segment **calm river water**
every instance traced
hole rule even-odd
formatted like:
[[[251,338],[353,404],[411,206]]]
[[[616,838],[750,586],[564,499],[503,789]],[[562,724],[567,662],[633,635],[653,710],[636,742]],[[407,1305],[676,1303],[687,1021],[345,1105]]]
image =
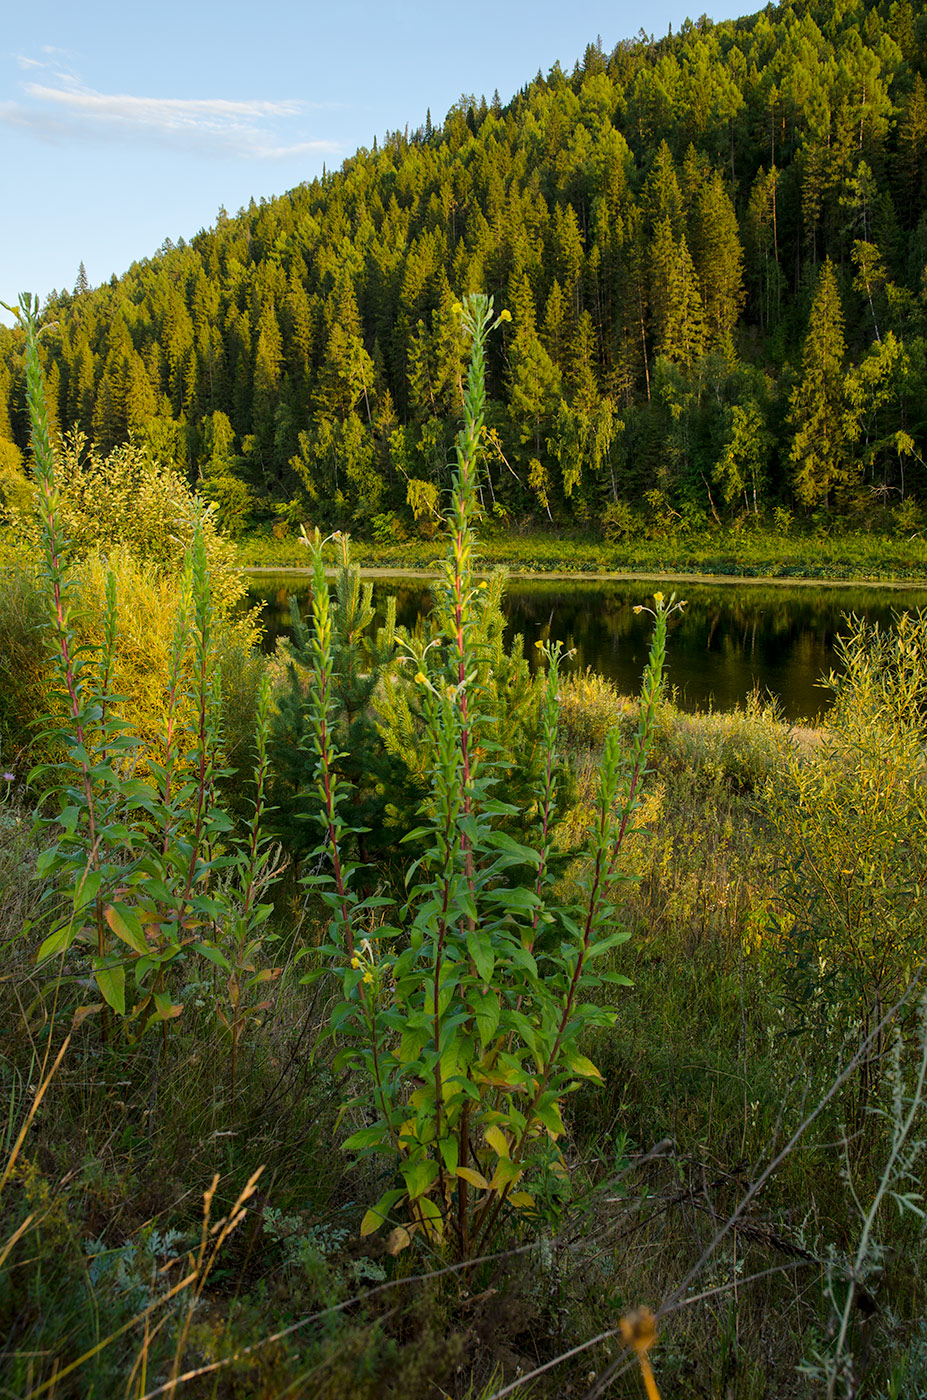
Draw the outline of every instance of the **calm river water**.
[[[727,709],[743,702],[755,687],[778,697],[785,715],[793,720],[817,718],[828,705],[828,694],[817,685],[821,676],[838,664],[833,645],[850,611],[889,627],[896,610],[927,607],[927,587],[897,589],[732,582],[613,581],[597,582],[571,578],[557,581],[512,579],[507,586],[505,609],[511,630],[524,635],[529,661],[535,663],[534,641],[543,635],[574,649],[573,666],[599,672],[630,693],[637,689],[648,646],[649,618],[632,612],[636,603],[646,604],[656,587],[687,599],[686,611],[672,622],[668,645],[668,682],[675,688],[677,703],[687,709]],[[292,592],[304,607],[309,585],[304,576],[266,573],[252,576],[250,602],[262,605],[267,647],[272,650],[278,636],[289,633],[289,597]],[[428,580],[391,577],[375,580],[375,601],[396,594],[398,623],[412,629],[430,610]]]

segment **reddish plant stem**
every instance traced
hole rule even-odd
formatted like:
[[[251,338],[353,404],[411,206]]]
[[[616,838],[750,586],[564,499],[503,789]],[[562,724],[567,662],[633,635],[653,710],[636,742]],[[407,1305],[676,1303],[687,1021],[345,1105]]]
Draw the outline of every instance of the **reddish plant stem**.
[[[531,1126],[531,1121],[559,1057],[560,1049],[575,999],[582,972],[588,955],[596,925],[601,893],[608,890],[611,881],[646,758],[646,753],[641,751],[635,764],[622,820],[611,846],[610,858],[604,874],[602,868],[608,812],[604,802],[600,816],[599,840],[582,941],[555,1040],[525,1117],[525,1125],[512,1154],[512,1159],[517,1161],[524,1149]],[[489,1237],[512,1184],[507,1182],[491,1210],[488,1203],[476,1221],[477,1234],[482,1234],[483,1241]]]
[[[81,780],[87,812],[89,845],[87,866],[98,873],[100,869],[99,844],[96,826],[95,794],[86,756],[86,731],[81,717],[82,713],[75,675],[74,662],[69,645],[61,582],[63,572],[58,538],[53,486],[44,475],[40,480],[40,494],[47,537],[48,557],[52,572],[54,622],[75,736],[85,756],[80,761]],[[98,895],[95,901],[95,919],[97,934],[97,952],[102,959],[107,952],[102,898]],[[104,1044],[108,1041],[108,1011],[104,1000],[101,1016],[101,1038]],[[86,868],[81,883],[86,879]]]

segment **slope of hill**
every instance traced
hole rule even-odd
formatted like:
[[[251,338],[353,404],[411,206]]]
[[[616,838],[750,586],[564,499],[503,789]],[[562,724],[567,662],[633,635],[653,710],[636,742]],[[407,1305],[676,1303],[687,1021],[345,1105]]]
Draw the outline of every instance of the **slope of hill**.
[[[563,523],[621,522],[629,502],[660,516],[734,515],[783,506],[870,519],[874,507],[915,512],[927,447],[927,6],[907,0],[794,0],[737,22],[689,24],[664,40],[622,42],[611,54],[591,45],[573,71],[539,75],[509,102],[463,101],[444,120],[359,152],[337,172],[219,221],[180,247],[168,244],[107,285],[51,295],[43,315],[58,326],[43,338],[50,398],[61,431],[79,426],[105,451],[132,435],[188,466],[231,529],[288,515],[365,530],[426,518],[447,478],[459,403],[460,340],[453,304],[466,290],[487,289],[513,316],[491,366],[492,408],[484,505],[502,522],[534,516]],[[19,333],[0,329],[0,492],[27,445]]]

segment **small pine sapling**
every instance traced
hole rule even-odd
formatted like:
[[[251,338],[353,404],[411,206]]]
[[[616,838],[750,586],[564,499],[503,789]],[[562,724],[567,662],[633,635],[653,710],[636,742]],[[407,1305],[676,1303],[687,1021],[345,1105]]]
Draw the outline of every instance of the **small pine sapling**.
[[[332,655],[331,717],[334,770],[350,788],[354,852],[362,862],[383,861],[402,833],[388,824],[387,807],[406,786],[405,766],[396,754],[390,753],[375,720],[373,704],[382,677],[396,650],[395,597],[388,598],[384,623],[376,627],[371,583],[361,583],[359,568],[352,563],[349,536],[341,533],[333,538],[340,554],[330,611]],[[289,649],[285,684],[278,693],[270,740],[272,764],[271,799],[275,807],[274,830],[297,861],[316,849],[318,833],[309,815],[314,798],[316,757],[311,743],[312,715],[307,693],[313,653],[312,631],[300,614],[295,600],[291,600],[293,641]]]

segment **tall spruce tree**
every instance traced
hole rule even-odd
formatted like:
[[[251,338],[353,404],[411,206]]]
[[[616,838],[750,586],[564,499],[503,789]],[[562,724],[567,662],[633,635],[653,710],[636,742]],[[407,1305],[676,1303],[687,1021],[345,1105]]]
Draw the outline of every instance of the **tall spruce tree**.
[[[828,258],[821,267],[802,355],[801,378],[791,397],[789,419],[793,434],[790,458],[793,465],[793,482],[797,498],[804,506],[832,508],[838,496],[859,477],[859,469],[852,452],[853,433],[844,369],[846,353],[843,312],[839,288],[833,264]]]

